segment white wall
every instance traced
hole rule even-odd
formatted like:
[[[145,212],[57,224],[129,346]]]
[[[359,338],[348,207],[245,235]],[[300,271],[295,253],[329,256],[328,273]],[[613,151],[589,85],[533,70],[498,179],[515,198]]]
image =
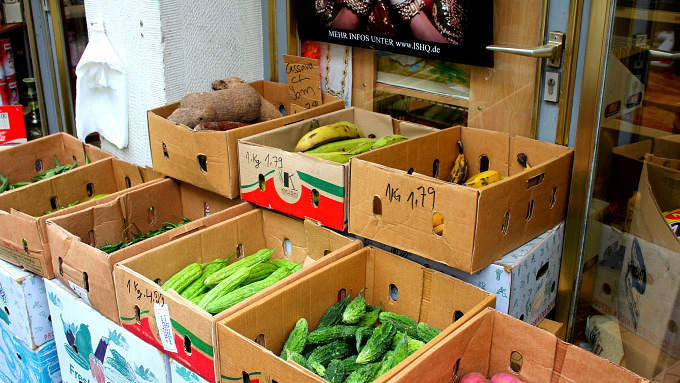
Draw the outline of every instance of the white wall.
[[[127,161],[146,166],[152,165],[149,147],[146,112],[151,109],[177,101],[187,93],[210,90],[210,84],[213,80],[233,76],[249,81],[262,80],[263,66],[262,48],[263,42],[260,0],[194,0],[190,1],[174,0],[117,0],[85,0],[86,14],[88,21],[98,18],[103,19],[107,35],[128,70],[129,108],[129,138],[128,147],[121,150],[102,138],[102,148]]]

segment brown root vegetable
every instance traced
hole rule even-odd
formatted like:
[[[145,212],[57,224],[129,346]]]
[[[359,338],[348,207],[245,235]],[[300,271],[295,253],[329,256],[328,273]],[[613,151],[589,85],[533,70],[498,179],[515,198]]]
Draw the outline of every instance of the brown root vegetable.
[[[191,128],[202,122],[225,121],[232,121],[249,123],[254,122],[260,117],[261,97],[257,91],[251,87],[238,87],[210,92],[191,93],[183,97],[178,108],[167,119],[172,122],[185,125]]]
[[[225,121],[215,121],[213,122],[204,122],[197,124],[194,128],[195,131],[203,131],[207,130],[220,131],[224,131],[245,126],[250,124],[241,122]]]
[[[259,116],[256,122],[260,122],[270,120],[270,119],[282,117],[281,113],[276,106],[261,96],[261,103]],[[230,77],[225,79],[212,81],[211,86],[214,91],[226,89],[232,89],[242,87],[246,87],[253,88],[248,83],[241,79],[236,77]]]

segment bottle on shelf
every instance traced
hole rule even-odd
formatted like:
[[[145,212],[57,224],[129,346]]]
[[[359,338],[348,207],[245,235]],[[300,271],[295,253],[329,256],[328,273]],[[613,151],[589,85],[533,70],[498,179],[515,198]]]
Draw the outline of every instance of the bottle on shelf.
[[[25,115],[25,126],[27,138],[29,141],[36,138],[42,137],[42,130],[39,111],[39,107],[36,93],[35,82],[35,78],[24,78],[23,81],[27,88],[27,95],[28,102],[27,106],[29,110],[29,113]]]

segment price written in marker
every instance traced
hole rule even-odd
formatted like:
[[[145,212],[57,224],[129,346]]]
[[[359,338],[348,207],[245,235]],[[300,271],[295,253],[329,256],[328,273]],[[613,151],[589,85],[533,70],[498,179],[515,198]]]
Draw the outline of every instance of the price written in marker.
[[[318,60],[297,56],[285,55],[283,56],[286,68],[289,98],[291,102],[291,108],[293,112],[309,109],[322,103],[322,95],[320,81],[320,77]]]

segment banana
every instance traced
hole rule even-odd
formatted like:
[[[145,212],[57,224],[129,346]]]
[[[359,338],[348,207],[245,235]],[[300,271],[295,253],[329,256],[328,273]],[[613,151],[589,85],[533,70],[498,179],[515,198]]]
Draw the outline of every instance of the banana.
[[[353,138],[358,138],[363,137],[363,133],[357,125],[347,121],[340,121],[332,124],[324,125],[312,130],[301,137],[296,146],[294,151],[305,151],[330,142]]]
[[[391,134],[393,135],[388,135],[378,138],[375,143],[371,146],[370,150],[373,150],[399,142],[403,141],[408,139],[409,138],[402,135],[395,134]]]
[[[343,152],[348,152],[352,151],[356,148],[361,145],[366,145],[370,146],[376,140],[373,138],[356,138],[352,139],[348,139],[326,143],[309,150],[304,151],[309,154],[314,153],[320,153]]]
[[[368,138],[365,142],[358,145],[349,151],[352,154],[357,155],[355,154],[360,154],[370,150],[377,140],[378,139],[372,138]]]
[[[309,153],[305,152],[305,154],[309,154],[316,157],[327,160],[340,163],[345,163],[349,162],[349,160],[353,155],[349,153],[343,152],[318,153]]]
[[[482,172],[475,175],[466,180],[464,184],[469,187],[477,189],[497,181],[501,179],[500,175],[497,171],[493,170],[489,170]]]
[[[447,178],[447,182],[449,182],[457,184],[461,184],[466,179],[467,175],[468,166],[468,162],[463,152],[462,145],[460,139],[457,143],[459,150],[459,154],[454,162],[453,166],[449,175]]]

